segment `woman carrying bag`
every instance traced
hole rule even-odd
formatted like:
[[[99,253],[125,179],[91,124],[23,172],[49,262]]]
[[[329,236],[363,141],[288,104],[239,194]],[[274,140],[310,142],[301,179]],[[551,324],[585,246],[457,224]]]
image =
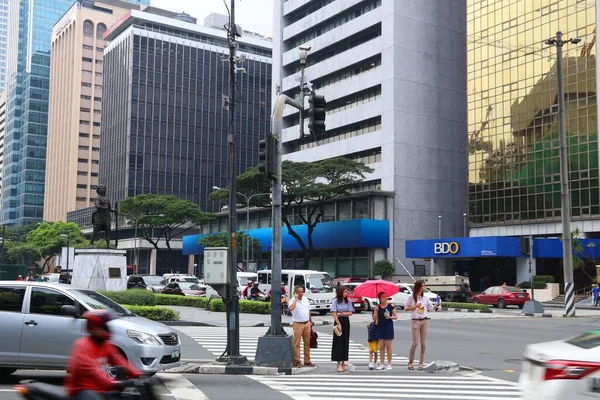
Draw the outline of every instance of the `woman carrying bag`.
[[[344,372],[345,368],[345,362],[348,361],[349,355],[350,325],[349,318],[354,311],[352,302],[348,300],[348,289],[342,286],[338,286],[336,293],[336,297],[332,301],[331,310],[334,320],[334,332],[332,345],[331,360],[337,362],[337,368],[338,372]]]
[[[426,347],[426,343],[429,317],[428,312],[434,311],[434,306],[424,294],[424,281],[420,280],[415,283],[413,291],[413,295],[408,298],[405,304],[405,311],[411,313],[412,323],[412,345],[410,349],[408,368],[410,370],[414,370],[413,361],[414,363],[415,352],[419,342],[421,344],[420,359],[418,367],[419,372],[423,370]]]

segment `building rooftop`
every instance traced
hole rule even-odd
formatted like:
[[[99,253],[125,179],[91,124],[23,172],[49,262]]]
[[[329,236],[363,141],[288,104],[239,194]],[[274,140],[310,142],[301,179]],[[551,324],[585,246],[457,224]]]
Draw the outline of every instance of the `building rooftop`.
[[[146,23],[155,24],[178,30],[182,32],[187,32],[193,35],[200,35],[222,39],[224,38],[224,31],[218,29],[206,27],[195,23],[197,20],[184,13],[176,13],[151,7],[146,7],[141,11],[132,9],[128,14],[108,29],[104,36],[105,40],[112,41],[131,26],[136,25],[142,25]],[[270,50],[272,49],[272,42],[268,39],[256,34],[246,35],[238,39],[239,42],[247,45],[259,47]],[[194,23],[186,21],[190,18],[193,18]]]

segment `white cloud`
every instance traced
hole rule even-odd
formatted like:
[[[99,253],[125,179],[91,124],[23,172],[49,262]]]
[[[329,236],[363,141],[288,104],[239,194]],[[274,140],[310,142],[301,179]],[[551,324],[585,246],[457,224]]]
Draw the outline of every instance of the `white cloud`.
[[[272,30],[273,0],[235,0],[235,13],[236,23],[241,26],[244,30],[258,33],[272,38]],[[214,12],[227,15],[227,10],[224,4],[224,0],[151,0],[151,5],[155,7],[170,10],[176,12],[185,12],[198,19],[198,23],[202,26],[204,18],[209,14]],[[229,8],[231,0],[225,0]]]

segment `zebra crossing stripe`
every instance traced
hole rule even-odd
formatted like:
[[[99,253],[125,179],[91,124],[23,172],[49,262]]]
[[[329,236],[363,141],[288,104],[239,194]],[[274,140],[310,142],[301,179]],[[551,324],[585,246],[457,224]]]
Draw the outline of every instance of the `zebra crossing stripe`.
[[[226,331],[226,327],[178,327],[179,330],[189,336],[199,344],[212,353],[217,356],[225,350],[227,342]],[[265,334],[265,328],[249,327],[242,327],[240,333],[240,353],[244,355],[250,360],[254,360],[259,337]],[[318,349],[311,349],[311,360],[315,363],[331,363],[331,351],[333,338],[332,334],[319,333],[318,344]],[[349,348],[349,363],[359,363],[364,364],[368,363],[369,353],[365,345],[350,341]],[[393,354],[393,362],[406,364],[409,360],[405,357],[399,357]],[[303,355],[303,343],[300,350]]]
[[[571,317],[575,316],[575,302],[574,287],[574,283],[572,282],[566,282],[565,285],[565,307],[566,315],[567,317]]]
[[[468,400],[511,400],[520,398],[520,390],[517,384],[496,379],[488,378],[480,375],[475,377],[457,376],[442,377],[422,375],[391,375],[385,371],[378,375],[337,375],[333,386],[330,375],[252,376],[253,379],[296,400],[319,400],[330,399],[359,400],[401,399],[406,398],[421,399]]]
[[[209,398],[198,388],[182,375],[176,374],[159,373],[157,376],[163,383],[167,389],[168,389],[175,400],[209,400]]]

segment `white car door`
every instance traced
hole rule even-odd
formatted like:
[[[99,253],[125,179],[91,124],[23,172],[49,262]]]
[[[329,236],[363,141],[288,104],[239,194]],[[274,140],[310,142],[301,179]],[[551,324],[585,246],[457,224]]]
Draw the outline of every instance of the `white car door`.
[[[388,299],[388,301],[389,301],[395,305],[395,307],[400,308],[404,308],[404,306],[406,302],[410,295],[412,295],[412,291],[409,286],[401,284],[398,284],[399,292],[395,294]]]

